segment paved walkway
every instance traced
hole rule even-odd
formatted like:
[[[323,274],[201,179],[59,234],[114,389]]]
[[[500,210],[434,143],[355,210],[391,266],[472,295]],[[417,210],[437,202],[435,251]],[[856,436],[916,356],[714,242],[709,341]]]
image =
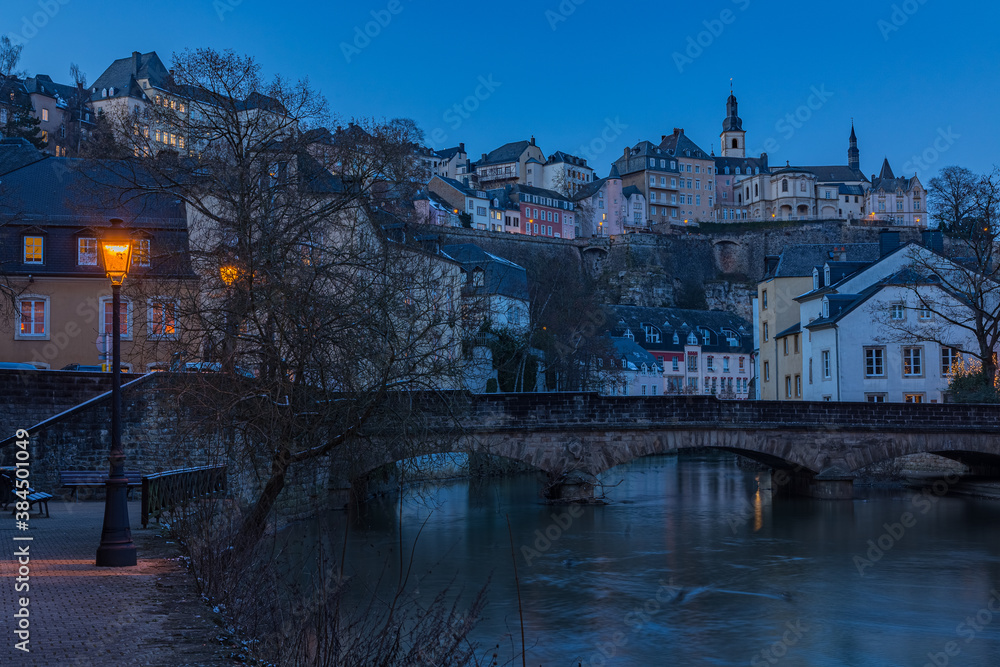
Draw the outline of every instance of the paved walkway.
[[[191,575],[178,559],[179,551],[157,528],[141,529],[138,500],[128,503],[132,530],[140,559],[136,568],[98,568],[93,564],[103,521],[104,502],[74,502],[50,501],[51,519],[32,513],[29,531],[17,530],[12,516],[6,512],[0,515],[0,604],[3,630],[0,646],[0,665],[53,666],[80,666],[99,665],[216,666],[236,664],[216,638],[221,634],[217,616],[197,595]],[[17,650],[13,615],[22,596],[30,597],[30,654]],[[30,544],[30,592],[15,592],[18,565],[14,551],[23,544]],[[14,536],[33,536],[32,542],[14,541]]]

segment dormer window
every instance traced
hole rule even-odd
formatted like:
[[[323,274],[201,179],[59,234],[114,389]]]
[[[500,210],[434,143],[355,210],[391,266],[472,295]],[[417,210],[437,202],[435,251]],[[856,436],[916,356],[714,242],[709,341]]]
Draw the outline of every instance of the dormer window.
[[[97,246],[97,239],[92,237],[80,237],[78,240],[78,265],[83,266],[97,266],[98,262],[97,255],[98,251]]]
[[[25,264],[44,264],[44,238],[41,236],[25,236],[23,239],[23,260]]]
[[[675,332],[673,335],[673,344],[678,346],[680,341],[678,333]]]
[[[710,332],[707,330],[703,330],[702,335],[703,333],[703,344],[705,345],[709,345],[711,340],[710,336]]]
[[[102,89],[102,97],[106,97],[108,96],[108,92],[107,88],[103,88],[105,89]]]
[[[831,271],[829,265],[824,266],[824,277],[825,285],[828,286],[832,284],[831,277]]]
[[[819,289],[820,285],[819,284],[819,272],[817,268],[813,268],[813,290]]]
[[[485,272],[481,269],[475,269],[472,274],[472,285],[475,287],[480,287],[484,286],[485,279],[484,278],[484,274]]]
[[[825,319],[830,317],[830,309],[829,302],[828,298],[824,298],[822,306],[822,315]]]
[[[624,337],[634,341],[634,334],[629,330],[631,329],[626,329],[624,333]]]
[[[698,340],[696,334],[692,331],[689,335],[687,339],[687,344],[692,345],[696,345],[698,344]]]

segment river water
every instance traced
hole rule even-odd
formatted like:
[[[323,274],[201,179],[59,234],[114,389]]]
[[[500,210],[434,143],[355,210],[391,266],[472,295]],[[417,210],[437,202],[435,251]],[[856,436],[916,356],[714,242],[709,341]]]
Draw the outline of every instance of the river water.
[[[524,475],[478,483],[461,481],[411,486],[395,499],[369,503],[356,512],[324,514],[323,527],[335,536],[347,529],[345,572],[361,579],[396,582],[401,524],[405,568],[412,555],[411,588],[425,601],[446,587],[467,597],[488,583],[488,605],[472,636],[485,650],[499,644],[499,664],[519,656],[520,632],[514,565],[519,579],[528,665],[875,665],[1000,665],[1000,501],[937,495],[932,491],[856,489],[853,502],[774,497],[757,482],[768,475],[741,470],[729,455],[694,454],[644,458],[605,474],[609,505],[568,508],[541,504],[537,477]],[[509,519],[515,554],[512,559]]]

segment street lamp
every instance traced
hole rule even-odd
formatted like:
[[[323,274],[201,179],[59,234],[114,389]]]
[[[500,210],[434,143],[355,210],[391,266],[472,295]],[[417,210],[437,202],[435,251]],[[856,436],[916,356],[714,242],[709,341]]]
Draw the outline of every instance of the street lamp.
[[[132,243],[127,231],[121,228],[122,219],[110,219],[111,226],[101,238],[101,248],[105,271],[112,284],[112,326],[113,330],[112,375],[112,398],[110,472],[106,485],[105,511],[101,540],[96,556],[96,565],[110,567],[134,566],[137,562],[136,548],[132,540],[127,505],[127,479],[124,473],[125,456],[121,444],[120,309],[120,289],[130,267],[132,248]]]
[[[240,276],[240,269],[234,264],[224,264],[219,267],[220,278],[226,287],[227,291],[224,307],[224,316],[223,347],[221,369],[228,372],[234,370],[234,333],[230,313],[233,298],[230,289]]]

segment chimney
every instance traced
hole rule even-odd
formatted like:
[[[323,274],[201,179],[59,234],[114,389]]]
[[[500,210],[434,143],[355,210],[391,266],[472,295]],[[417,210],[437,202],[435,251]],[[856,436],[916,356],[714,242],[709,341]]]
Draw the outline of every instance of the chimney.
[[[465,153],[466,151],[464,142],[459,144],[459,149],[461,153]]]
[[[141,53],[137,51],[132,51],[133,71],[133,75],[138,76],[139,71],[141,67]]]
[[[933,230],[925,230],[921,232],[923,245],[928,249],[943,255],[943,234],[941,231]]]
[[[629,157],[630,149],[627,147],[624,148],[623,157],[627,158]]]
[[[895,250],[900,246],[900,233],[895,231],[882,230],[879,235],[880,257],[883,257]]]
[[[483,162],[485,162],[487,158],[487,154],[485,153],[483,153],[481,158]]]
[[[683,134],[684,131],[683,128],[674,128],[673,130],[673,134],[676,135]]]
[[[534,136],[532,135],[530,139],[530,144],[531,146],[535,146],[536,145],[536,141]]]

